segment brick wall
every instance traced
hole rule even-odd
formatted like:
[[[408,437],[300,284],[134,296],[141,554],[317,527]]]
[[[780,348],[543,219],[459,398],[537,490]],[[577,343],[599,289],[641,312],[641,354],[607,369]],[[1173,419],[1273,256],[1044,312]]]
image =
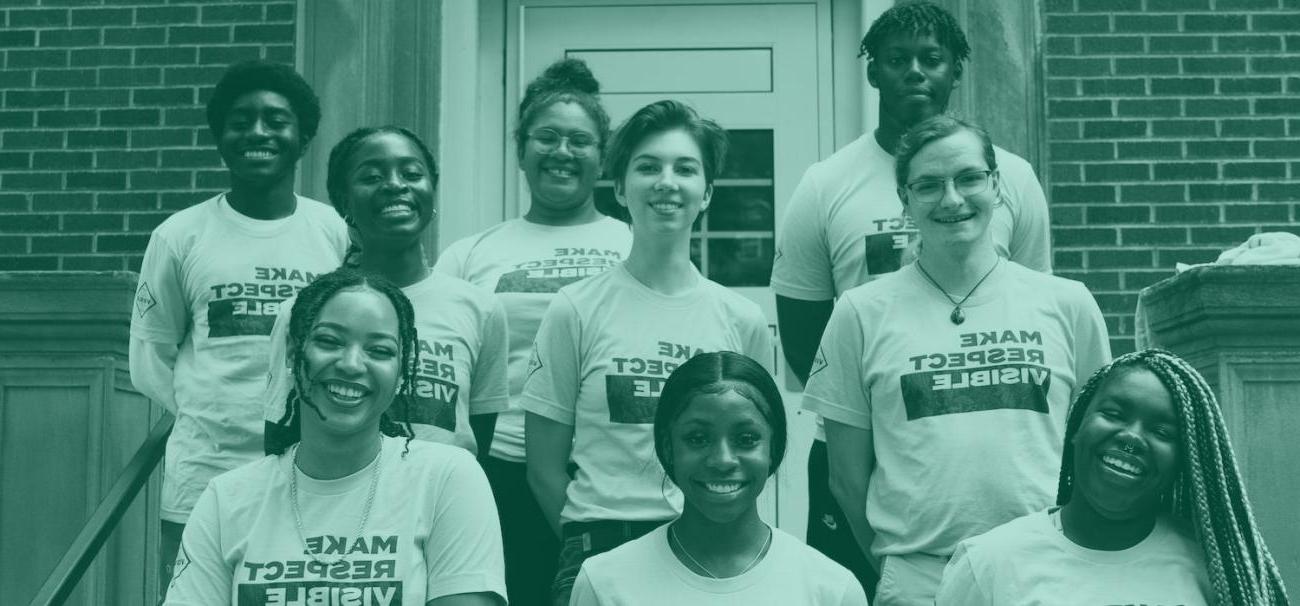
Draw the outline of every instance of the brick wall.
[[[1081,280],[1090,287],[1107,317],[1116,353],[1133,350],[1132,316],[1140,289],[1171,274],[1174,264],[1212,261],[1223,250],[1261,231],[1300,231],[1300,0],[1044,0],[1045,72],[1050,163],[1048,167],[1056,267],[1061,275]]]
[[[288,63],[294,62],[294,0],[232,2],[140,0],[0,0],[0,215],[0,270],[137,270],[151,230],[168,215],[226,188],[227,178],[205,123],[204,104],[225,67],[238,60],[258,57]]]

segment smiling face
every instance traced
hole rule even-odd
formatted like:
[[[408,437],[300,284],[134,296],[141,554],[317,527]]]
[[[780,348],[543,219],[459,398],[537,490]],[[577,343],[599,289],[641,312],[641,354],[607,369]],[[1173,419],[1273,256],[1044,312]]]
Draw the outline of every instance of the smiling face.
[[[1180,425],[1170,393],[1153,373],[1143,368],[1123,369],[1109,378],[1095,394],[1070,445],[1074,450],[1074,495],[1104,518],[1118,521],[1157,515],[1161,497],[1170,490],[1180,464]]]
[[[218,144],[218,150],[234,179],[258,187],[268,187],[293,177],[296,166],[306,142],[300,136],[298,118],[287,98],[272,91],[253,91],[238,97],[226,114]]]
[[[755,502],[771,472],[772,432],[768,423],[753,401],[733,390],[716,394],[704,393],[694,396],[673,424],[670,436],[671,444],[672,478],[684,493],[686,509],[717,523],[727,523],[749,515],[756,515]]]
[[[349,217],[360,235],[362,247],[381,245],[403,247],[418,242],[421,234],[434,215],[434,189],[430,170],[419,147],[407,137],[398,133],[382,132],[367,137],[353,152],[346,168],[346,205]]]
[[[680,128],[648,135],[633,151],[621,182],[616,183],[615,191],[618,202],[630,211],[634,234],[668,233],[689,234],[691,226],[700,213],[707,209],[712,193],[712,185],[706,183],[701,148],[690,134]]]
[[[549,215],[566,216],[581,211],[592,199],[592,193],[600,174],[601,156],[597,125],[580,105],[574,102],[560,101],[539,112],[528,130],[528,137],[520,151],[520,166],[527,180],[531,196],[530,212],[540,212]],[[547,139],[554,135],[568,138],[555,147],[551,147]]]
[[[960,74],[951,52],[936,41],[933,35],[917,37],[907,33],[896,33],[886,39],[867,66],[868,82],[879,91],[882,117],[898,122],[904,129],[946,110],[952,90],[957,86]]]
[[[918,151],[908,165],[908,181],[899,187],[898,194],[903,201],[906,214],[912,218],[926,246],[970,245],[986,238],[993,211],[998,199],[999,180],[996,171],[990,175],[987,187],[983,192],[964,196],[958,192],[962,182],[981,171],[989,170],[982,142],[976,134],[966,130],[961,130],[951,135],[931,142]],[[907,188],[907,184],[938,179],[953,180],[957,183],[945,182],[942,198],[933,201],[916,199]]]
[[[378,432],[381,416],[392,403],[399,384],[401,357],[398,316],[391,302],[382,294],[367,287],[356,287],[339,291],[321,309],[314,325],[308,331],[301,351],[305,359],[306,377],[298,377],[299,388],[319,410],[319,415],[309,410],[301,410],[302,440],[337,438]]]

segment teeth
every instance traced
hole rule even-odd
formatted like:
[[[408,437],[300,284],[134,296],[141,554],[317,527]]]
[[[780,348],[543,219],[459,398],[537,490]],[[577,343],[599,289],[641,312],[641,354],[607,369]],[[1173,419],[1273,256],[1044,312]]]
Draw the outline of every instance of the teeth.
[[[550,168],[545,171],[551,175],[560,178],[570,178],[574,176],[577,172],[566,169],[558,168]]]
[[[405,213],[411,211],[410,207],[403,204],[393,204],[384,207],[380,210],[381,214],[397,213],[400,212]]]
[[[362,390],[344,385],[329,384],[325,387],[332,395],[346,399],[356,399],[362,397],[364,394]]]
[[[257,150],[244,151],[244,157],[252,159],[270,159],[274,155],[271,151]]]
[[[1112,456],[1103,456],[1102,461],[1107,464],[1132,475],[1140,475],[1141,471],[1139,468],[1126,461],[1117,458]]]
[[[651,203],[652,208],[661,212],[670,212],[681,207],[681,205],[669,202],[659,202],[655,203]]]
[[[735,492],[740,489],[741,485],[740,483],[705,483],[705,487],[711,492],[715,493],[724,494]]]
[[[940,219],[936,219],[936,222],[943,223],[955,223],[963,221],[969,219],[973,215],[964,215],[966,216],[955,217]]]

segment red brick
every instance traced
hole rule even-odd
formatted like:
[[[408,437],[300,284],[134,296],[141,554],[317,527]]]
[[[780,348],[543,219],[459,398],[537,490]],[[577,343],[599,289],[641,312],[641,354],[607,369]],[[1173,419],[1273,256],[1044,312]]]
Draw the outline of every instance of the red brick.
[[[1216,136],[1216,122],[1212,120],[1154,120],[1152,124],[1152,135],[1159,137],[1211,137]]]
[[[67,147],[72,148],[120,148],[126,146],[127,138],[127,131],[123,130],[76,130],[67,132]]]
[[[1054,58],[1050,57],[1046,59],[1047,64],[1046,71],[1056,76],[1103,76],[1111,74],[1110,59],[1090,58],[1085,59],[1079,58]]]
[[[23,172],[21,173],[10,173],[0,174],[0,188],[9,191],[38,191],[59,190],[63,188],[63,172]]]
[[[36,71],[36,86],[43,87],[83,88],[96,86],[96,71],[92,69],[41,69]]]
[[[1221,207],[1214,205],[1206,205],[1172,205],[1155,207],[1155,222],[1162,224],[1193,223],[1219,223],[1221,219]]]
[[[63,216],[62,231],[76,233],[96,233],[121,231],[123,224],[123,214],[96,213],[74,214],[70,213]]]
[[[36,44],[36,30],[0,30],[0,48],[25,47],[34,47]]]
[[[1189,158],[1238,158],[1250,156],[1250,142],[1241,140],[1208,140],[1204,141],[1187,141],[1187,154]]]
[[[183,192],[173,192],[163,193],[160,197],[160,206],[165,210],[181,210],[192,206],[220,194],[223,190],[198,190],[191,188]]]
[[[1162,270],[1142,271],[1129,270],[1123,272],[1123,285],[1125,290],[1134,291],[1138,291],[1173,276],[1173,275],[1167,268]]]
[[[168,28],[168,43],[173,45],[180,44],[218,44],[231,42],[231,27],[224,26],[174,26]]]
[[[1223,94],[1266,94],[1282,92],[1282,78],[1224,78],[1219,80],[1219,92]]]
[[[196,168],[214,166],[220,166],[220,156],[213,149],[198,150],[168,149],[161,152],[161,167],[166,168]]]
[[[1211,78],[1152,78],[1150,85],[1152,95],[1209,95],[1215,92],[1215,80]]]
[[[1134,249],[1103,249],[1087,251],[1087,263],[1089,268],[1120,268],[1153,267],[1154,256],[1152,250]]]
[[[1285,178],[1287,173],[1286,163],[1282,162],[1228,162],[1223,165],[1223,178],[1228,179],[1276,179]]]
[[[154,67],[145,68],[105,68],[100,70],[99,79],[100,86],[123,86],[127,87],[146,86],[156,86],[161,84],[161,69]]]
[[[228,66],[201,66],[199,67],[175,67],[167,68],[165,72],[165,78],[168,86],[191,85],[213,83],[219,80]]]
[[[1052,56],[1069,55],[1073,55],[1078,53],[1078,38],[1071,36],[1048,36],[1045,40],[1045,53]]]
[[[1080,40],[1080,54],[1087,55],[1124,55],[1139,54],[1146,51],[1146,38],[1141,36],[1087,36]]]
[[[100,27],[112,25],[132,25],[134,17],[132,8],[78,8],[70,10],[70,21],[72,26],[96,26]]]
[[[28,247],[29,238],[24,236],[4,236],[0,238],[0,254],[10,255],[15,254],[26,254],[29,252]]]
[[[1107,163],[1103,164],[1088,164],[1085,168],[1085,180],[1089,182],[1130,181],[1148,181],[1151,177],[1151,165],[1144,163]]]
[[[161,113],[158,109],[106,109],[100,111],[100,120],[102,126],[120,126],[124,127],[141,126],[154,126],[158,125]]]
[[[1178,244],[1186,244],[1188,240],[1188,227],[1163,226],[1161,227],[1126,227],[1120,228],[1120,238],[1123,246],[1144,246]]]
[[[1221,121],[1221,135],[1225,137],[1286,137],[1286,125],[1284,120],[1280,119],[1230,119]]]
[[[1081,118],[1102,117],[1110,117],[1114,115],[1112,102],[1108,100],[1090,100],[1048,100],[1048,115],[1052,117]]]
[[[1111,142],[1060,142],[1050,144],[1049,153],[1053,161],[1086,160],[1110,160],[1116,158],[1115,143]]]
[[[1278,7],[1278,0],[1217,0],[1216,7],[1219,10],[1246,10],[1269,9],[1274,9]]]
[[[42,47],[79,47],[96,45],[100,44],[102,30],[89,28],[41,30],[38,39],[38,45]]]
[[[1289,220],[1290,206],[1285,204],[1232,204],[1224,207],[1226,221],[1239,223],[1284,222]]]
[[[139,170],[130,172],[130,188],[142,190],[172,189],[187,188],[191,186],[192,176],[189,171],[171,170],[172,171]]]
[[[262,6],[255,4],[228,5],[227,6],[219,5],[202,6],[200,20],[205,23],[259,22],[262,18]]]
[[[1119,142],[1118,147],[1118,157],[1122,159],[1163,158],[1179,158],[1183,156],[1182,143],[1174,141],[1135,141],[1131,142]]]
[[[1055,203],[1107,203],[1115,201],[1115,187],[1110,185],[1052,185],[1050,199]]]
[[[61,131],[8,131],[3,133],[0,139],[3,143],[2,148],[9,151],[23,149],[45,149],[62,147],[63,135]]]
[[[16,68],[38,68],[47,67],[52,68],[69,67],[69,54],[67,50],[50,50],[42,49],[38,50],[16,49],[7,50],[7,67],[11,69]]]
[[[1142,0],[1077,0],[1078,12],[1084,13],[1093,12],[1136,12],[1142,10]],[[1116,16],[1117,21],[1128,17],[1129,16]]]
[[[1147,125],[1146,121],[1122,120],[1107,120],[1103,121],[1088,121],[1083,124],[1084,137],[1092,139],[1105,138],[1130,138],[1145,137],[1147,132]]]
[[[44,108],[63,105],[67,97],[66,91],[58,90],[39,90],[33,91],[11,90],[4,93],[5,107],[10,108],[33,107]]]
[[[223,168],[219,170],[198,170],[194,171],[195,181],[195,187],[202,189],[227,189],[230,185],[230,172]]]
[[[1149,222],[1151,217],[1151,207],[1136,205],[1110,205],[1108,206],[1090,206],[1086,208],[1086,222],[1091,225],[1106,224],[1121,224],[1130,223],[1143,224]]]
[[[1083,251],[1070,251],[1055,249],[1052,251],[1053,257],[1053,267],[1057,269],[1078,268],[1083,268]]]
[[[61,257],[63,271],[112,271],[125,269],[121,255],[66,255]]]
[[[145,250],[148,242],[148,235],[106,235],[102,234],[96,237],[96,243],[95,252],[105,253],[108,252],[136,252]]]
[[[134,232],[150,232],[171,215],[170,213],[132,213],[127,215],[127,230]]]
[[[205,110],[201,108],[170,108],[164,110],[164,115],[163,124],[169,126],[207,126]],[[211,145],[205,145],[200,141],[200,147],[211,147]]]
[[[1252,199],[1252,187],[1248,184],[1209,183],[1211,184],[1189,184],[1189,194],[1188,199],[1192,201],[1244,201]]]
[[[5,220],[0,221],[0,232],[17,233],[48,233],[58,231],[58,215],[41,213],[43,214],[21,214],[5,216]]]
[[[1274,35],[1231,35],[1217,37],[1218,51],[1223,52],[1274,52],[1282,50],[1282,37]]]
[[[1292,74],[1300,71],[1300,56],[1275,56],[1273,57],[1254,57],[1250,59],[1250,68],[1253,73],[1269,73]]]
[[[197,62],[204,65],[213,65],[226,66],[241,61],[260,58],[261,54],[261,46],[242,45],[240,46],[206,46],[200,49]]]
[[[31,252],[35,254],[82,253],[92,252],[93,240],[92,236],[32,236],[31,241]]]
[[[1119,99],[1117,117],[1135,117],[1156,116],[1163,117],[1178,116],[1182,114],[1182,101],[1177,99]]]
[[[144,47],[135,49],[135,65],[191,65],[197,63],[198,51],[197,47],[189,46],[168,46],[164,47]]]
[[[1088,207],[1081,205],[1071,205],[1053,204],[1051,209],[1050,218],[1051,225],[1056,226],[1080,226],[1084,224],[1083,215],[1083,209]]]
[[[127,173],[118,171],[110,172],[71,172],[67,174],[67,189],[114,190],[120,190],[126,188],[126,177]]]
[[[1276,32],[1293,33],[1300,30],[1300,13],[1282,12],[1284,13],[1255,14],[1251,16],[1251,30],[1259,32]]]
[[[1186,99],[1184,106],[1187,117],[1198,117],[1205,116],[1209,117],[1222,116],[1245,116],[1250,114],[1250,101],[1246,99],[1231,99],[1218,98],[1214,99]]]
[[[1253,142],[1255,157],[1266,158],[1300,158],[1300,141],[1294,140],[1261,140]]]
[[[0,70],[0,89],[21,88],[31,87],[34,80],[34,72],[30,70]]]
[[[136,23],[154,25],[168,25],[198,23],[198,8],[193,6],[171,6],[169,7],[144,7],[136,9]]]
[[[32,162],[32,154],[25,152],[18,152],[0,151],[0,170],[25,169],[31,168]]]
[[[166,43],[166,28],[160,27],[130,27],[126,28],[105,28],[104,33],[104,44],[129,46],[148,45],[160,45]]]
[[[1184,30],[1189,32],[1204,31],[1226,31],[1233,32],[1247,30],[1247,17],[1243,15],[1197,14],[1188,14],[1183,17]]]
[[[193,130],[185,128],[159,128],[155,129],[133,129],[130,134],[130,147],[135,148],[164,147],[185,147],[193,145]]]
[[[159,205],[159,195],[155,193],[133,191],[126,193],[101,193],[98,197],[98,209],[103,210],[134,210],[157,209]],[[133,178],[132,189],[143,189],[143,187],[135,184]]]
[[[234,30],[233,42],[252,42],[265,43],[289,41],[293,40],[295,35],[295,26],[287,24],[283,25],[235,25]]]
[[[1079,228],[1057,227],[1052,230],[1052,239],[1055,246],[1062,247],[1075,247],[1112,246],[1118,244],[1117,230],[1113,228]]]
[[[1140,185],[1121,185],[1120,190],[1120,201],[1127,203],[1171,203],[1186,202],[1188,198],[1185,185],[1156,185],[1142,184]]]
[[[1104,33],[1110,31],[1110,18],[1105,15],[1047,15],[1045,22],[1045,29],[1046,33],[1079,34]]]
[[[1192,244],[1209,245],[1217,245],[1225,247],[1234,246],[1243,242],[1257,232],[1257,227],[1194,227],[1190,229]]]
[[[59,258],[56,256],[38,256],[24,255],[22,256],[0,256],[0,270],[11,271],[56,271],[59,267]]]
[[[291,44],[282,44],[278,45],[266,45],[263,59],[269,61],[287,64],[293,64],[296,59],[294,48]]]
[[[292,1],[287,3],[273,4],[266,5],[266,22],[286,21],[292,22],[295,16],[296,6]]]
[[[1114,60],[1115,64],[1114,73],[1121,75],[1143,75],[1176,74],[1180,72],[1177,58],[1167,57],[1144,57],[1142,58],[1118,58]]]
[[[1048,120],[1049,139],[1054,140],[1067,140],[1078,139],[1080,136],[1080,121]]]
[[[69,23],[69,11],[65,9],[13,9],[8,11],[9,15],[8,27],[66,27]]]
[[[128,66],[131,62],[131,50],[122,48],[87,48],[85,49],[73,49],[70,54],[69,65],[76,67]]]
[[[1217,164],[1210,162],[1163,162],[1154,165],[1154,179],[1160,181],[1214,180],[1219,178]]]
[[[1179,26],[1177,15],[1117,15],[1115,19],[1114,28],[1116,32],[1133,32],[1146,34],[1160,32],[1178,32]]]
[[[1109,78],[1105,79],[1081,79],[1083,94],[1099,96],[1140,96],[1146,94],[1146,80],[1142,78]]]
[[[1050,182],[1063,184],[1066,183],[1078,183],[1083,181],[1083,175],[1081,165],[1077,164],[1058,163],[1050,164],[1049,168]]]
[[[33,154],[32,165],[36,170],[65,170],[88,169],[93,168],[94,158],[93,154],[89,152],[45,151],[38,151]]]

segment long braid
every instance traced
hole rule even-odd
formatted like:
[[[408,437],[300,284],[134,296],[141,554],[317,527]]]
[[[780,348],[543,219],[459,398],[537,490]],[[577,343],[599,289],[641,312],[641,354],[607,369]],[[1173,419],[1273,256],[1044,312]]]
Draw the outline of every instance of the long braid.
[[[1164,350],[1150,349],[1121,356],[1092,376],[1074,402],[1068,415],[1057,503],[1064,506],[1072,496],[1074,462],[1070,445],[1081,424],[1085,411],[1102,383],[1119,369],[1144,368],[1153,373],[1169,391],[1181,420],[1183,461],[1166,504],[1170,513],[1191,524],[1205,554],[1209,578],[1217,603],[1226,605],[1285,606],[1289,603],[1279,570],[1258,530],[1235,459],[1225,422],[1213,392],[1200,374],[1184,360]]]

